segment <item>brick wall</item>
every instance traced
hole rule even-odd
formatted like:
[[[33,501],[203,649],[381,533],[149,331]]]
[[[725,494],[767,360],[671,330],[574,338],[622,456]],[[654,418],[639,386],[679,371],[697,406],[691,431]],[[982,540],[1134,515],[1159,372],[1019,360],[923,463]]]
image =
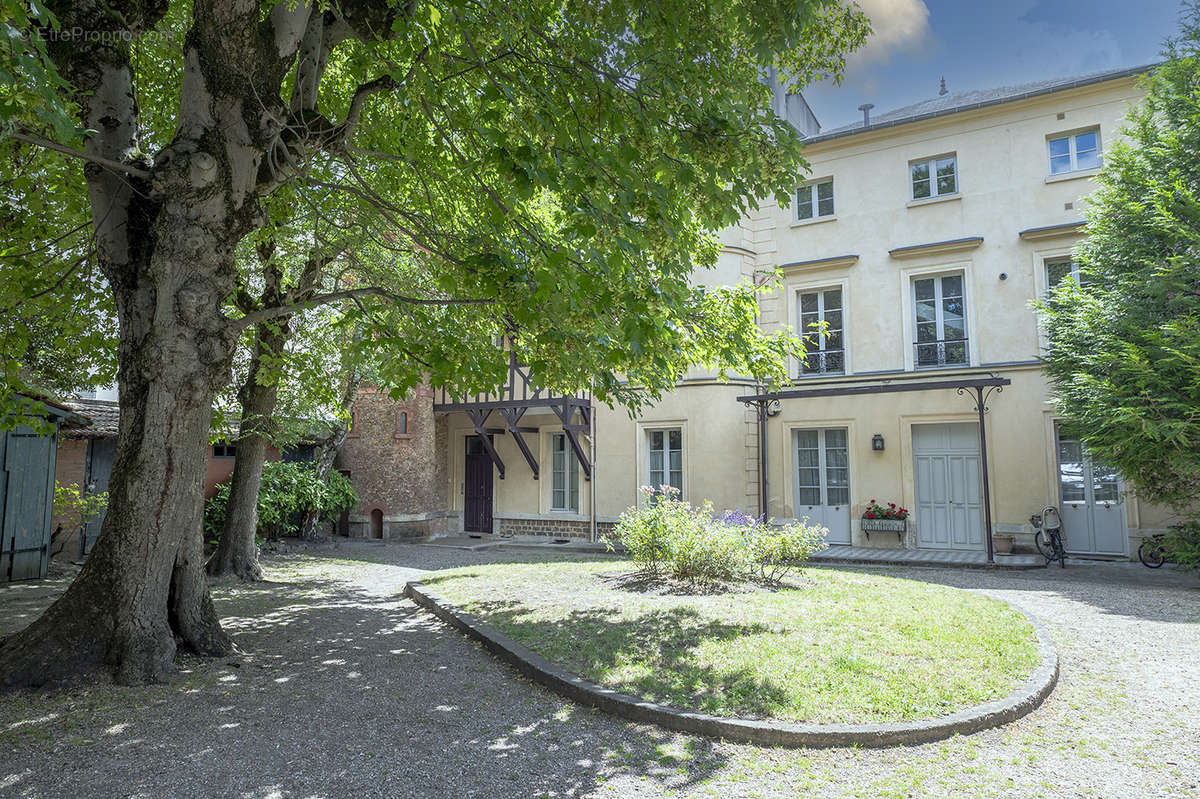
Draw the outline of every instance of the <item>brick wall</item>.
[[[379,531],[383,537],[416,537],[435,534],[447,526],[444,467],[439,468],[436,448],[440,429],[444,439],[444,420],[440,425],[433,415],[433,392],[426,388],[416,389],[401,401],[394,401],[385,394],[371,388],[362,388],[354,405],[354,423],[337,457],[335,468],[348,471],[360,501],[350,512],[350,532],[351,536],[372,537]],[[382,532],[374,529],[372,515],[377,510],[382,516]]]
[[[497,532],[502,535],[542,536],[560,538],[580,538],[587,539],[590,535],[590,522],[571,519],[539,518],[511,518],[496,516]],[[612,530],[614,523],[597,521],[597,535],[602,536]]]
[[[59,438],[55,478],[57,485],[76,484],[82,493],[86,488],[86,464],[88,443],[88,439]],[[51,555],[57,559],[70,560],[78,558],[80,549],[79,536],[79,528],[76,526],[71,529],[64,529],[58,538],[53,541]],[[65,524],[61,518],[55,516],[51,522],[51,531],[56,530],[60,524]]]
[[[210,498],[215,495],[219,486],[231,479],[235,463],[235,457],[214,457],[211,444],[208,449],[208,459],[206,465],[205,490],[205,499]],[[277,461],[281,459],[281,452],[275,447],[268,444],[265,455],[265,461]]]

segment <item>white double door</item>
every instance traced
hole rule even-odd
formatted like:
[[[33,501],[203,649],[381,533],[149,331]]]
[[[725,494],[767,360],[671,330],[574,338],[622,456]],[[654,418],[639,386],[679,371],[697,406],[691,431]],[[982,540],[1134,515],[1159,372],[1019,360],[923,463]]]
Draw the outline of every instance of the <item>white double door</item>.
[[[1114,468],[1094,461],[1078,440],[1065,438],[1059,433],[1057,442],[1060,508],[1065,549],[1071,554],[1127,555],[1127,537],[1124,498],[1119,474]]]
[[[850,497],[847,428],[822,428],[818,429],[803,429],[794,431],[795,462],[795,512],[797,519],[806,517],[813,523],[828,528],[827,541],[831,544],[850,544]]]
[[[915,517],[918,547],[936,549],[981,550],[985,548],[978,429],[977,424],[967,423],[913,424],[912,435],[915,465]]]

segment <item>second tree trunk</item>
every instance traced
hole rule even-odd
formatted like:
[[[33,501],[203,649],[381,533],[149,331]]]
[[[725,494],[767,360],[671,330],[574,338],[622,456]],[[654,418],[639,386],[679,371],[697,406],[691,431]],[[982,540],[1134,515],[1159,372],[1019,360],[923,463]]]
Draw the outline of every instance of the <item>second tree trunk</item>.
[[[233,575],[243,580],[254,581],[263,579],[255,538],[258,524],[257,507],[264,465],[277,402],[278,384],[270,367],[264,369],[265,364],[279,357],[287,340],[288,322],[287,318],[257,326],[255,344],[247,377],[240,391],[241,419],[236,446],[236,456],[224,521],[216,550],[208,563],[208,573],[213,576]]]

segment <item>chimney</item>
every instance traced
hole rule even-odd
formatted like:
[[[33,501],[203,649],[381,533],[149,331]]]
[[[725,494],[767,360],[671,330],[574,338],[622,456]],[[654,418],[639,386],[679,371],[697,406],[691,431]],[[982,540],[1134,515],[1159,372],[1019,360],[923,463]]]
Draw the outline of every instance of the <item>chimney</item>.
[[[874,108],[874,104],[868,103],[858,106],[858,110],[863,111],[863,128],[869,127],[870,121],[869,113],[872,108]]]
[[[939,96],[943,96],[947,94],[948,90],[946,86],[946,81],[944,76],[942,76],[940,81],[940,85]]]

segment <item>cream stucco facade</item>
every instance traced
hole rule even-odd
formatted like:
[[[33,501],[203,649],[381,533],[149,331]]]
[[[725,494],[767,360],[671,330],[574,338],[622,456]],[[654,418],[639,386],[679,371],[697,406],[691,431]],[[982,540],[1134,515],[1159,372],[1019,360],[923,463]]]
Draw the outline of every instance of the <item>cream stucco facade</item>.
[[[1084,200],[1095,187],[1086,149],[1096,132],[1101,152],[1115,140],[1129,105],[1142,99],[1134,75],[1126,74],[895,122],[813,137],[805,152],[812,169],[803,184],[832,182],[832,214],[813,199],[811,219],[770,202],[723,234],[725,248],[717,268],[696,278],[706,284],[735,283],[765,271],[780,270],[783,284],[761,302],[761,327],[801,329],[801,300],[836,305],[843,337],[841,370],[802,376],[800,363],[790,365],[798,387],[876,386],[994,374],[1012,381],[988,398],[985,423],[994,531],[1031,546],[1030,516],[1044,505],[1074,505],[1074,523],[1092,529],[1091,537],[1074,536],[1077,551],[1122,557],[1136,550],[1138,537],[1169,524],[1169,517],[1111,482],[1101,466],[1061,453],[1046,383],[1037,360],[1044,344],[1033,302],[1048,290],[1047,262],[1068,258],[1079,236]],[[651,458],[675,460],[685,498],[758,514],[762,494],[760,454],[765,453],[767,516],[783,518],[826,515],[847,527],[845,543],[873,546],[922,546],[982,549],[981,508],[977,418],[973,398],[944,389],[781,400],[760,443],[757,414],[737,399],[756,390],[749,380],[725,385],[697,371],[668,396],[633,419],[622,409],[595,408],[593,479],[578,475],[578,500],[568,509],[555,509],[551,466],[561,420],[547,409],[528,412],[520,422],[542,469],[536,480],[511,435],[494,435],[496,451],[508,466],[504,479],[493,480],[492,532],[586,535],[593,514],[602,527],[639,500],[638,487],[651,482]],[[466,454],[475,429],[463,412],[444,416],[450,514],[462,520],[467,501]],[[913,510],[905,535],[864,534],[858,521],[870,499],[895,502]],[[913,164],[945,165],[951,156],[956,166],[945,195],[915,198]],[[1051,175],[1050,142],[1065,139],[1084,168]],[[936,344],[916,348],[936,330],[929,321],[918,331],[918,316],[937,316]],[[956,332],[964,315],[965,341]]]

